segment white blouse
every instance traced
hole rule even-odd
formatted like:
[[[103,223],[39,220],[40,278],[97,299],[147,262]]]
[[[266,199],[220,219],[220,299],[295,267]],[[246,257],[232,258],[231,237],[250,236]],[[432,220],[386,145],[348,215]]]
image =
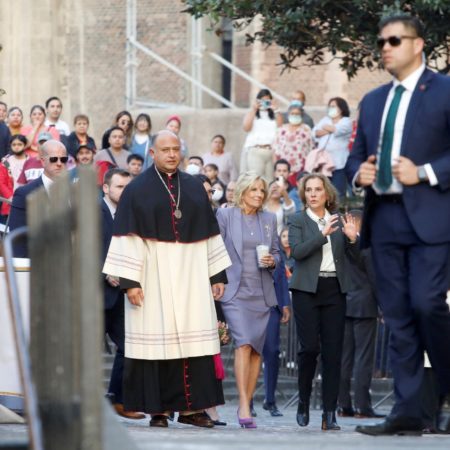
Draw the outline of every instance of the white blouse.
[[[253,122],[252,128],[247,135],[246,140],[244,146],[246,148],[252,147],[260,145],[272,145],[275,139],[277,127],[276,120],[274,119],[270,119],[267,111],[260,111],[260,116],[259,120],[255,115]]]
[[[335,272],[336,268],[334,263],[334,259],[332,251],[330,236],[328,234],[327,239],[327,243],[322,246],[322,260],[320,268],[320,272]],[[307,208],[306,212],[311,219],[316,222],[320,231],[322,231],[325,226],[319,223],[320,218],[309,209],[311,208]],[[323,219],[327,222],[330,219],[331,215],[326,209],[325,214]]]

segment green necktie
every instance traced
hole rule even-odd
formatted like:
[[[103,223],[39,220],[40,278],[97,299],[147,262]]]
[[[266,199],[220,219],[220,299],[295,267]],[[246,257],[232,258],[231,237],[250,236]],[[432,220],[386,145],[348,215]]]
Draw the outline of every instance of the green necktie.
[[[391,158],[392,149],[394,134],[395,123],[401,97],[405,89],[402,85],[398,85],[395,89],[395,93],[387,114],[382,141],[380,158],[377,179],[377,185],[382,191],[386,191],[391,186],[393,179],[392,175]]]

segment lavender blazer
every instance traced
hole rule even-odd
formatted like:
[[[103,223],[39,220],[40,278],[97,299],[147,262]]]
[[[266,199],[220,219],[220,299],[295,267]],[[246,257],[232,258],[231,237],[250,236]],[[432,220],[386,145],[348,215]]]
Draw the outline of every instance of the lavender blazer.
[[[233,299],[237,292],[240,284],[242,271],[242,261],[243,243],[242,236],[243,216],[240,208],[236,207],[229,208],[219,208],[217,211],[217,217],[222,237],[232,262],[232,264],[226,271],[228,282],[225,288],[225,293],[220,301],[226,303]],[[277,232],[277,223],[275,214],[268,212],[258,212],[258,217],[263,235],[263,244],[268,246],[272,255],[275,259],[277,266],[281,260]],[[274,269],[262,269],[262,281],[265,303],[269,306],[277,306],[277,302],[272,275]]]

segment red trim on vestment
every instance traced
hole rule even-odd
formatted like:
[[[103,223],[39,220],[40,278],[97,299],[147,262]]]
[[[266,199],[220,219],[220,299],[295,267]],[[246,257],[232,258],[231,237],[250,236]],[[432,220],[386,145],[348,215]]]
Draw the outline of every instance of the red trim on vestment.
[[[188,371],[189,366],[188,363],[188,359],[184,359],[183,362],[183,380],[185,397],[187,406],[187,410],[191,410],[192,403],[190,400],[191,393],[190,392],[189,376]]]

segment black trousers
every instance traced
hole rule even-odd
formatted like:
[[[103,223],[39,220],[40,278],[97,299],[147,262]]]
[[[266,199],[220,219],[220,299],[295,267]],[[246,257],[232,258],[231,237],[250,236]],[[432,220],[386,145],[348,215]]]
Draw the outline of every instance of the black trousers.
[[[348,408],[352,408],[352,402],[350,394],[350,390],[352,374],[354,379],[354,404],[355,408],[362,410],[372,409],[370,393],[370,388],[372,376],[374,359],[377,319],[375,318],[360,318],[346,317],[340,384],[338,403],[340,407]]]
[[[339,386],[346,306],[345,295],[340,292],[339,284],[337,278],[323,278],[319,277],[317,293],[311,293],[293,290],[293,308],[300,348],[299,353],[299,374],[298,383],[300,401],[309,403],[317,362],[317,357],[321,352],[322,364],[322,389],[323,411],[332,413],[336,408]]]
[[[108,391],[109,394],[114,394],[114,403],[123,403],[123,388],[124,352],[124,300],[122,296],[111,309],[105,309],[105,332],[115,344],[117,348],[112,370]]]

